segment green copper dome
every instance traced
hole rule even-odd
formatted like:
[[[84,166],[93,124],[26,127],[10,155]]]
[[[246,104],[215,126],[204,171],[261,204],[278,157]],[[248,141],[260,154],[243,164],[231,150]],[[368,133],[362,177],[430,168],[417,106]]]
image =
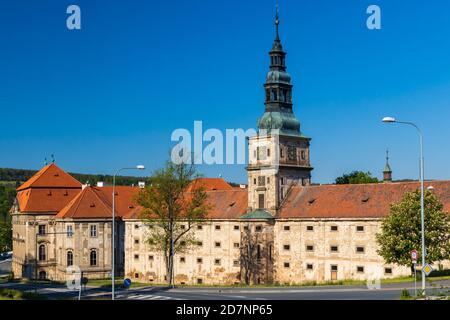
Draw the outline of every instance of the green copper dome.
[[[258,121],[258,128],[261,130],[267,130],[267,134],[277,129],[278,134],[296,135],[300,135],[300,123],[292,112],[281,112],[276,111],[272,112],[265,112],[262,117]]]
[[[266,78],[266,83],[268,84],[275,83],[279,83],[290,84],[291,82],[291,77],[287,72],[276,70],[272,70],[268,72]]]

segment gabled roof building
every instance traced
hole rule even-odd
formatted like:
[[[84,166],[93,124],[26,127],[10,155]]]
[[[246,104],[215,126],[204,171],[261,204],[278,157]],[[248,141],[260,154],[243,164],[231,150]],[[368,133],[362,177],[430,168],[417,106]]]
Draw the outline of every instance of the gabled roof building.
[[[191,231],[199,244],[188,252],[175,255],[174,272],[175,283],[182,284],[288,283],[319,282],[347,279],[372,279],[409,275],[409,268],[386,264],[378,254],[375,238],[380,229],[381,219],[389,214],[391,204],[400,201],[405,192],[418,189],[418,182],[392,182],[392,170],[387,158],[383,173],[384,183],[353,185],[315,185],[311,183],[310,139],[303,132],[293,109],[291,76],[287,73],[286,56],[279,35],[278,12],[275,21],[276,34],[270,53],[270,64],[265,83],[265,109],[258,121],[258,135],[249,139],[248,185],[244,188],[233,187],[221,178],[203,178],[193,181],[187,192],[201,185],[205,189],[210,209],[207,222]],[[117,273],[140,282],[161,283],[167,281],[164,254],[152,249],[147,243],[149,228],[140,218],[141,208],[135,200],[139,187],[117,186],[113,196],[111,187],[84,186],[52,162],[17,189],[17,199],[11,211],[13,219],[13,272],[15,277],[63,280],[76,268],[88,278],[107,278],[111,272],[112,197],[115,197],[116,236],[114,252]],[[446,210],[450,212],[450,181],[427,181],[425,187],[431,186]]]

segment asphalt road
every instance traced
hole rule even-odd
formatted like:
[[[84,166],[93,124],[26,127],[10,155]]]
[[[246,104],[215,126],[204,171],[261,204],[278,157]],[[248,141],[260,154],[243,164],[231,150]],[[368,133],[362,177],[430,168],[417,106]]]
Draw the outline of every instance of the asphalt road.
[[[116,299],[121,300],[396,300],[400,298],[401,291],[405,288],[409,290],[410,294],[414,295],[414,282],[383,284],[380,289],[369,289],[365,286],[327,286],[305,287],[282,287],[260,288],[208,288],[202,287],[180,288],[158,287],[151,286],[126,290],[122,289],[116,289]],[[23,283],[9,282],[0,284],[0,288],[9,288],[32,292],[36,289],[37,293],[45,295],[50,299],[58,299],[62,298],[73,299],[78,299],[78,291],[70,290],[63,285],[53,284],[40,284],[36,286],[32,283]],[[110,287],[88,287],[82,293],[82,299],[111,299]],[[448,293],[450,289],[450,280],[435,281],[433,286],[427,285],[427,294],[433,294],[443,290]],[[8,275],[11,269],[11,261],[5,260],[0,262],[0,275]]]
[[[230,289],[208,288],[179,288],[147,287],[125,290],[120,288],[116,292],[116,299],[119,300],[395,300],[399,299],[401,291],[406,288],[410,291],[411,295],[414,293],[414,283],[400,283],[398,284],[387,284],[378,289],[369,290],[364,286],[336,286],[308,287],[250,288],[234,288]],[[61,285],[39,284],[37,292],[46,295],[49,299],[66,298],[77,298],[79,292],[68,289]],[[82,293],[82,299],[110,299],[110,287],[89,287]],[[0,288],[5,287],[13,288],[28,291],[34,291],[34,284],[12,283],[2,283]],[[450,288],[450,280],[435,282],[439,286]],[[429,286],[427,290],[428,294],[436,293],[436,287]]]

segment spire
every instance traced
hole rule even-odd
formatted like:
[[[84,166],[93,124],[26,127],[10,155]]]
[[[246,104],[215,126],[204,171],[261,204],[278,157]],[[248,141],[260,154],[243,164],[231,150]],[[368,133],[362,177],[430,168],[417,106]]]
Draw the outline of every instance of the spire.
[[[276,32],[276,36],[275,40],[278,40],[279,42],[279,28],[278,30],[279,23],[279,19],[278,15],[279,13],[278,2],[276,5],[276,13],[275,20]]]
[[[283,51],[283,50],[279,36],[279,11],[278,4],[277,2],[276,7],[275,24],[276,32],[276,36],[272,47],[272,51],[270,52],[277,52],[285,54]]]
[[[279,12],[277,3],[276,8],[275,22],[276,32],[276,36],[271,49],[269,53],[270,57],[270,64],[269,71],[266,76],[265,91],[265,112],[262,117],[258,120],[258,128],[267,130],[269,132],[276,129],[281,134],[286,134],[300,136],[300,123],[295,116],[293,112],[291,76],[287,73],[285,59],[287,54],[283,50],[279,36]]]
[[[384,182],[391,182],[392,180],[392,172],[391,168],[389,164],[389,150],[386,150],[386,163],[383,172],[383,178]]]

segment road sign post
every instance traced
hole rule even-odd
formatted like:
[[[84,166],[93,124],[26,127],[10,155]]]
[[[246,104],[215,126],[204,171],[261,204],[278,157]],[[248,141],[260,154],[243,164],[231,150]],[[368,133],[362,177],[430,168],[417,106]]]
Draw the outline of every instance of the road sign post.
[[[411,253],[411,259],[413,264],[414,272],[414,294],[417,298],[417,267],[418,251],[416,250],[412,250]]]
[[[125,280],[124,278],[123,284],[126,289],[130,288],[131,284],[131,279],[127,278]]]

